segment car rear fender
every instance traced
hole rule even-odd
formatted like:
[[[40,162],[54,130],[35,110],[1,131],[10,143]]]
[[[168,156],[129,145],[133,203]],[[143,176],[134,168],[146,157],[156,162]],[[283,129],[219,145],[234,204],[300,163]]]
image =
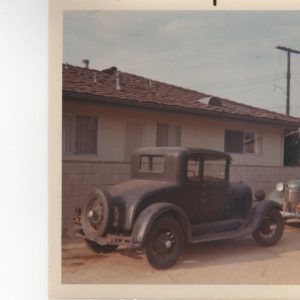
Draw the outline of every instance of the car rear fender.
[[[191,241],[191,229],[188,217],[182,209],[177,206],[173,204],[164,202],[159,202],[161,203],[156,203],[151,205],[142,211],[135,223],[132,234],[132,248],[138,248],[142,246],[146,238],[148,232],[155,220],[165,215],[170,216],[177,220],[180,224],[184,232],[187,242]]]

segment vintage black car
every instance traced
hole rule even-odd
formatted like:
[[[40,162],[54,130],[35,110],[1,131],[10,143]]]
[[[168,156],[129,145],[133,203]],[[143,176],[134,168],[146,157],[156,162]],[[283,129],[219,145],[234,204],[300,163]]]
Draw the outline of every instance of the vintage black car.
[[[176,263],[183,249],[185,243],[193,243],[239,237],[251,233],[256,242],[263,246],[273,246],[281,239],[284,229],[284,221],[280,212],[281,206],[277,202],[270,200],[261,201],[252,209],[252,190],[246,183],[229,183],[229,168],[232,159],[230,155],[222,152],[204,149],[172,147],[139,148],[132,154],[131,169],[131,179],[126,182],[113,186],[107,190],[94,189],[87,196],[81,212],[78,207],[75,219],[79,224],[72,229],[68,228],[68,235],[84,238],[87,246],[96,253],[106,253],[114,251],[119,245],[125,245],[132,249],[141,249],[141,253],[152,266],[157,269],[168,269]],[[258,191],[257,198],[261,198],[261,191]]]

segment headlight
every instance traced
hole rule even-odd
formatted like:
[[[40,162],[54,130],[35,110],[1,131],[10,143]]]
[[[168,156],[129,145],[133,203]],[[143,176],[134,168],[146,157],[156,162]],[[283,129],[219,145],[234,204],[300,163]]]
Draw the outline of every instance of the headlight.
[[[281,182],[280,182],[276,184],[276,189],[279,193],[280,192],[284,191],[285,187],[285,184]]]

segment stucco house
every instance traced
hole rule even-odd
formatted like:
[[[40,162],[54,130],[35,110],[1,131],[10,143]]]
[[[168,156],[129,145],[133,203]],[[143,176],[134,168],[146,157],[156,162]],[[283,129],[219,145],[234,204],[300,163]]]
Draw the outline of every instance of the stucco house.
[[[296,167],[283,167],[284,130],[296,131],[300,126],[300,119],[243,104],[206,94],[120,71],[115,66],[101,71],[82,67],[63,64],[62,68],[63,78],[63,117],[62,140],[63,173],[62,192],[63,200],[63,227],[72,223],[74,207],[82,206],[86,194],[93,188],[104,188],[129,179],[131,153],[137,148],[155,146],[176,146],[210,148],[230,153],[233,159],[230,176],[232,181],[244,181],[254,189],[263,188],[268,192],[278,181],[288,179],[300,170]]]

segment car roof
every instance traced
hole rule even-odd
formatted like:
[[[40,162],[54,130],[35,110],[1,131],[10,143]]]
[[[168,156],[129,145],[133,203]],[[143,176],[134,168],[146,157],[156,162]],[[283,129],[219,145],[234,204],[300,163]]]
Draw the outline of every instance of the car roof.
[[[186,155],[200,154],[201,155],[208,155],[223,157],[227,159],[232,160],[230,154],[220,151],[202,148],[184,147],[149,147],[145,148],[141,148],[137,150],[136,149],[136,154],[150,154],[157,155],[176,154],[174,153],[182,154],[186,153]]]

